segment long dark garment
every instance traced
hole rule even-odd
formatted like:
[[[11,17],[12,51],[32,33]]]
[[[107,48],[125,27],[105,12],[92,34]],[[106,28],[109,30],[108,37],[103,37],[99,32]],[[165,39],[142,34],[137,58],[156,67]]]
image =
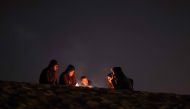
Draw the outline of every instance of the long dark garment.
[[[113,69],[114,75],[114,79],[113,77],[112,83],[115,89],[126,89],[133,90],[133,80],[129,78],[126,77],[123,72],[121,68],[119,67],[114,67]]]
[[[112,81],[112,83],[114,87],[114,88],[119,89],[128,89],[133,90],[133,80],[129,78],[125,78],[121,79],[114,78]]]

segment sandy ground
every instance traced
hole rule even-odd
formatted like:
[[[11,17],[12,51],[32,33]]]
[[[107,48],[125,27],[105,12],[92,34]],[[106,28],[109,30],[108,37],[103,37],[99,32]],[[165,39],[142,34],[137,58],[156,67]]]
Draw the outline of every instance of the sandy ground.
[[[114,90],[99,88],[93,88],[89,89],[89,88],[74,87],[56,86],[44,85],[25,83],[18,82],[0,81],[0,109],[190,109],[190,95],[181,95],[173,94],[159,93],[155,93],[136,91],[118,90]]]

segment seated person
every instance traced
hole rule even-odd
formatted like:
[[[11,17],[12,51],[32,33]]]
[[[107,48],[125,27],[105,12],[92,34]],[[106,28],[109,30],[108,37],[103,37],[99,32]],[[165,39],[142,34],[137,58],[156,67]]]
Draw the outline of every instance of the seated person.
[[[111,72],[108,76],[107,74],[106,80],[108,84],[109,89],[110,88],[121,89],[126,89],[133,90],[133,80],[129,78],[126,77],[121,68],[122,67],[113,67],[111,70],[112,74]]]
[[[60,75],[59,84],[69,86],[75,86],[77,82],[76,83],[75,72],[75,67],[73,65],[69,65],[65,71],[66,72],[64,72]]]
[[[46,68],[42,71],[40,75],[39,82],[41,84],[57,84],[58,77],[57,76],[58,66],[58,62],[55,60],[51,60],[47,68]]]
[[[94,86],[92,86],[90,81],[88,80],[87,76],[81,76],[80,81],[80,82],[79,86],[84,87],[92,88]]]

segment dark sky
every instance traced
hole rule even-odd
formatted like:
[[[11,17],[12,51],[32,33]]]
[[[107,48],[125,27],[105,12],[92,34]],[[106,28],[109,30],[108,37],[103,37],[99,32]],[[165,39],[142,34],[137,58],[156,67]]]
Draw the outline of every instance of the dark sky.
[[[20,1],[10,0],[5,2],[1,2],[0,35],[0,80],[20,81],[37,83],[41,70],[46,67],[51,59],[55,59],[58,60],[60,65],[59,74],[64,70],[68,64],[74,64],[77,69],[77,76],[86,75],[99,87],[105,87],[105,75],[109,73],[112,66],[121,66],[123,69],[126,75],[134,79],[135,83],[135,89],[139,90],[159,92],[169,92],[185,94],[190,94],[190,10],[188,2],[181,0],[176,2],[175,0],[133,0],[129,1],[95,0],[88,0],[84,1],[78,0],[59,1],[51,0],[22,0]]]

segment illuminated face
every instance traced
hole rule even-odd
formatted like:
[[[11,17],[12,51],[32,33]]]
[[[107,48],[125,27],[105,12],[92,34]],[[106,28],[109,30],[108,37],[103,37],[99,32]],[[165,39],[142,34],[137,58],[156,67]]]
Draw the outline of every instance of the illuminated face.
[[[88,86],[89,82],[87,78],[84,78],[81,80],[81,84],[85,86]]]
[[[74,75],[75,71],[76,70],[72,70],[69,72],[69,76],[72,77]]]
[[[54,65],[53,67],[53,71],[58,71],[58,67],[60,67],[58,65]]]
[[[107,79],[110,84],[113,79],[113,77],[108,76]]]

